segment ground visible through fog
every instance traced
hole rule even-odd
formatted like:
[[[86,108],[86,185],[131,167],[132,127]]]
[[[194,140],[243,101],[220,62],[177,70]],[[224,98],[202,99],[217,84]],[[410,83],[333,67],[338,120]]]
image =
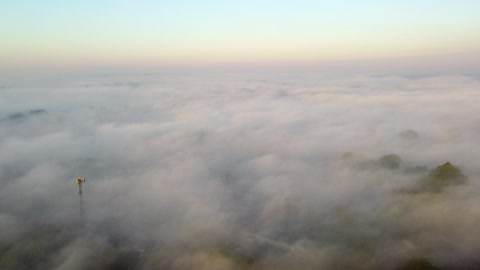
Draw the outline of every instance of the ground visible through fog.
[[[3,78],[0,85],[0,269],[137,269],[406,269],[415,263],[427,269],[476,269],[480,264],[480,166],[480,78],[459,75],[409,76],[334,75],[279,72],[275,73],[133,74],[94,74]],[[84,177],[85,228],[80,227],[76,177]]]

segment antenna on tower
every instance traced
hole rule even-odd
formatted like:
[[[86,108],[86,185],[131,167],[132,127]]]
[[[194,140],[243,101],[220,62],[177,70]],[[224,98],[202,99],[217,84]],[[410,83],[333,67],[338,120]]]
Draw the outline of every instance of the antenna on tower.
[[[83,198],[82,194],[83,194],[82,188],[82,184],[86,183],[85,182],[85,178],[78,178],[77,177],[76,182],[78,185],[79,200],[80,214],[80,228],[84,229],[83,228],[85,223],[85,215],[84,211]]]

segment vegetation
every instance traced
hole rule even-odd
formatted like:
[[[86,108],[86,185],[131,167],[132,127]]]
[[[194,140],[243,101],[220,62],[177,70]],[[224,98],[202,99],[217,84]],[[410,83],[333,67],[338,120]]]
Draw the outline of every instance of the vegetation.
[[[412,258],[398,268],[396,269],[399,270],[438,270],[440,269],[434,266],[425,258]]]
[[[440,192],[445,188],[449,186],[462,184],[466,182],[467,178],[460,170],[460,169],[449,162],[448,162],[430,171],[429,175],[423,178],[421,185],[423,190],[436,192]]]
[[[394,154],[388,154],[381,157],[377,160],[360,159],[354,156],[352,152],[346,152],[341,157],[344,163],[350,166],[352,166],[360,170],[368,170],[387,169],[394,170],[400,168],[401,159],[398,155]]]
[[[283,248],[251,238],[239,245],[236,241],[204,247],[173,247],[159,243],[149,244],[141,242],[133,244],[110,226],[104,231],[97,228],[86,236],[71,227],[50,225],[31,225],[22,236],[9,243],[0,243],[0,269],[126,269],[232,269],[237,270],[250,269],[276,269],[277,263],[269,259],[293,256],[284,261],[303,269],[302,262],[306,265],[321,266],[326,263],[323,269],[349,269],[353,265],[361,265],[358,269],[379,269],[376,260],[378,244],[384,241],[385,231],[383,226],[377,226],[377,220],[371,220],[361,212],[350,205],[343,206],[336,208],[335,214],[329,213],[316,214],[315,209],[304,208],[296,201],[279,205],[280,212],[284,212],[285,218],[278,219],[276,230],[269,237],[288,248]],[[423,173],[424,177],[419,179],[417,189],[407,191],[411,196],[399,196],[403,200],[422,198],[423,192],[439,192],[450,186],[466,183],[467,178],[458,167],[448,162],[426,173],[428,169],[423,166],[410,167],[411,173]],[[382,177],[400,173],[409,173],[408,168],[398,172],[402,159],[396,154],[385,155],[377,159],[361,160],[348,151],[342,157],[345,163],[357,169],[377,170]],[[410,259],[399,266],[396,270],[440,270],[425,258],[419,257]],[[325,252],[330,257],[321,262],[313,259],[318,251]],[[393,227],[393,232],[402,234],[398,241],[411,235],[402,228]],[[392,224],[399,215],[388,216]],[[444,198],[431,194],[425,194],[440,199]],[[411,202],[401,206],[407,209]],[[349,260],[344,260],[344,256],[349,256]],[[387,174],[385,170],[393,170]],[[261,263],[267,263],[267,268]]]
[[[382,156],[378,161],[378,163],[381,167],[389,169],[398,169],[400,165],[401,161],[401,159],[398,155],[394,154],[387,154],[389,155]]]
[[[69,230],[59,227],[43,225],[39,225],[32,229],[19,240],[5,248],[3,254],[0,258],[0,269],[47,269],[51,266],[51,262],[47,260],[53,254],[57,252],[67,244],[72,238],[72,234]]]

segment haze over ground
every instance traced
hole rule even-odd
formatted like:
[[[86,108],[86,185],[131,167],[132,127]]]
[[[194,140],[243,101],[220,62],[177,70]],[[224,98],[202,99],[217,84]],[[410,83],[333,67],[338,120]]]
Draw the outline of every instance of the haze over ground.
[[[2,186],[1,193],[1,238],[8,247],[23,238],[31,225],[46,224],[77,229],[79,213],[75,177],[86,177],[85,198],[90,234],[98,241],[89,245],[67,237],[66,243],[40,261],[64,269],[82,269],[94,257],[121,246],[139,246],[146,251],[147,262],[158,260],[174,269],[198,269],[219,261],[226,263],[221,269],[239,268],[233,260],[212,255],[219,250],[232,249],[244,256],[254,256],[256,268],[277,269],[315,266],[335,269],[344,266],[372,269],[394,266],[410,257],[423,256],[440,265],[469,264],[476,260],[479,249],[476,233],[480,219],[478,208],[478,183],[479,79],[466,76],[408,77],[333,77],[314,74],[271,74],[267,74],[88,76],[46,79],[39,81],[7,81],[2,91],[0,157]],[[415,188],[426,173],[408,173],[410,167],[425,166],[432,169],[448,161],[457,165],[469,179],[467,183],[438,193],[406,193],[400,191]],[[390,153],[398,154],[403,162],[394,170],[345,164],[340,156],[351,150],[359,162],[373,160]],[[296,248],[272,252],[268,246],[261,252],[250,246],[246,231]],[[399,134],[408,129],[416,130],[420,138],[406,139]]]

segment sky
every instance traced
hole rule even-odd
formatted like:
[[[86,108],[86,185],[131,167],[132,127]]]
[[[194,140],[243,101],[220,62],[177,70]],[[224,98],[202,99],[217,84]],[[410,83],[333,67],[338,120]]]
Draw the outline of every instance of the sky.
[[[195,1],[132,1],[118,0],[52,1],[19,0],[0,2],[0,68],[95,67],[136,67],[201,66],[229,64],[246,64],[307,63],[341,61],[372,60],[431,55],[462,55],[462,61],[478,57],[480,49],[480,2],[474,0],[366,1],[309,1],[305,0],[289,1],[221,1],[217,0]]]

